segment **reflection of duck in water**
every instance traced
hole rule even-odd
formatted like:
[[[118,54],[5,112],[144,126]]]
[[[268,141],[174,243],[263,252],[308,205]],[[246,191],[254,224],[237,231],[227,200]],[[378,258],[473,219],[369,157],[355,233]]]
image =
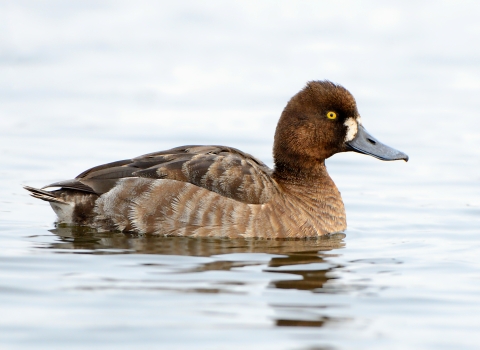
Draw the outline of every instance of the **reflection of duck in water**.
[[[207,256],[237,253],[298,254],[307,254],[312,253],[316,255],[320,251],[328,251],[344,247],[344,240],[345,234],[340,233],[307,240],[264,240],[239,238],[235,239],[224,239],[214,238],[197,240],[186,237],[170,237],[102,232],[83,226],[72,226],[61,224],[49,231],[60,237],[60,241],[52,244],[47,248],[65,250],[87,250],[94,254],[122,253],[175,255],[190,256]],[[279,263],[275,263],[272,267],[277,267]]]
[[[122,253],[151,254],[207,257],[238,253],[264,253],[276,255],[268,263],[266,271],[292,274],[303,277],[302,279],[274,280],[271,286],[281,289],[313,290],[321,288],[326,281],[331,278],[325,275],[332,270],[331,264],[327,263],[322,255],[326,252],[345,247],[344,240],[345,234],[337,234],[306,240],[263,240],[238,238],[234,239],[193,239],[186,237],[168,237],[145,235],[130,235],[99,232],[88,227],[60,225],[50,231],[60,237],[60,242],[51,244],[48,248],[53,249],[74,251],[81,250],[96,254],[117,254]],[[231,261],[227,259],[199,265],[201,266],[194,270],[198,272],[209,270],[226,270],[251,264],[251,262]],[[317,265],[320,269],[295,269],[294,265],[307,265],[312,263],[325,265]],[[287,271],[281,267],[288,267]]]
[[[193,239],[186,237],[168,237],[145,235],[132,235],[98,232],[87,227],[60,225],[50,231],[60,237],[60,242],[51,244],[48,248],[52,249],[76,251],[80,249],[95,254],[117,254],[121,253],[152,254],[207,257],[238,253],[265,253],[283,256],[272,257],[268,264],[267,271],[272,272],[295,274],[302,277],[302,279],[274,280],[271,285],[276,288],[285,289],[313,290],[321,288],[329,278],[325,275],[332,269],[322,256],[325,252],[344,247],[344,234],[337,234],[306,240],[263,240],[238,238],[229,240],[216,238],[206,239]],[[251,261],[243,265],[241,261],[231,262],[223,259],[217,262],[201,264],[195,271],[218,270],[230,270],[231,268],[251,265]],[[290,268],[296,265],[307,265],[314,263],[322,263],[327,264],[318,270],[312,269],[306,270]],[[288,266],[288,270],[281,269]]]
[[[346,218],[344,206],[339,192],[326,170],[325,159],[339,152],[355,151],[386,160],[408,159],[407,155],[382,144],[366,132],[361,123],[355,100],[346,89],[327,81],[315,81],[310,83],[289,101],[277,125],[273,150],[275,166],[273,170],[257,159],[236,149],[222,146],[185,146],[98,166],[84,172],[72,180],[58,182],[45,187],[61,187],[52,192],[26,187],[34,197],[49,201],[61,222],[92,226],[102,229],[182,236],[251,237],[279,238],[290,237],[314,237],[346,230]]]
[[[344,234],[337,234],[304,240],[285,240],[231,239],[210,238],[204,239],[194,239],[187,237],[170,237],[103,232],[99,232],[88,227],[59,225],[51,231],[60,238],[56,243],[51,244],[46,248],[64,252],[94,254],[151,254],[202,257],[198,259],[184,260],[185,265],[179,264],[177,259],[172,260],[170,266],[167,259],[162,259],[162,264],[157,264],[155,258],[150,259],[144,255],[145,264],[133,259],[142,270],[149,269],[154,277],[146,282],[128,278],[128,283],[122,283],[122,279],[103,278],[92,285],[81,285],[86,289],[116,289],[120,288],[174,292],[179,293],[233,293],[238,294],[249,293],[250,289],[249,283],[267,280],[266,289],[278,289],[293,296],[268,305],[274,311],[272,320],[276,326],[320,327],[332,323],[345,322],[343,318],[333,317],[329,311],[330,305],[326,304],[322,297],[298,298],[296,290],[318,292],[338,292],[324,286],[335,278],[333,273],[339,266],[328,258],[339,256],[340,251],[336,250],[344,246]],[[210,276],[206,285],[191,283],[202,278],[200,274],[208,271],[210,273],[221,272]],[[180,274],[173,284],[168,276],[172,273]],[[265,253],[271,254],[270,260],[265,260]],[[261,253],[259,261],[254,253]],[[241,271],[245,266],[247,277]],[[257,266],[260,268],[251,270],[250,266]],[[125,259],[119,259],[123,267]],[[166,282],[164,272],[168,273]],[[235,258],[231,259],[231,254],[235,254]],[[252,272],[256,276],[251,279]],[[213,257],[205,260],[203,257]]]

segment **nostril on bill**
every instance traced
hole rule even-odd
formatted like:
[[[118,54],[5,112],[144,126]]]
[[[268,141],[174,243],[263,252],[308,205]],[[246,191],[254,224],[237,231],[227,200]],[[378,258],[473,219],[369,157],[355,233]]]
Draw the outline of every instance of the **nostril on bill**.
[[[376,141],[370,138],[367,138],[367,139],[371,144],[375,145],[376,143]]]

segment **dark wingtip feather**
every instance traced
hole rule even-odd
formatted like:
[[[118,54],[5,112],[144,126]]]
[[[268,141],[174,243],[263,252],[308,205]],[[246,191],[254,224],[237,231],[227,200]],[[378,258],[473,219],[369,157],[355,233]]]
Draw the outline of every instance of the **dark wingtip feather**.
[[[66,202],[61,199],[57,197],[51,192],[46,191],[41,189],[34,188],[29,186],[24,186],[23,188],[30,192],[31,196],[35,198],[50,202],[60,203],[63,204],[67,204]]]
[[[43,189],[51,187],[57,187],[70,189],[77,190],[84,192],[93,193],[97,193],[89,186],[88,186],[81,182],[75,179],[71,180],[66,180],[53,183],[43,187],[41,188]]]

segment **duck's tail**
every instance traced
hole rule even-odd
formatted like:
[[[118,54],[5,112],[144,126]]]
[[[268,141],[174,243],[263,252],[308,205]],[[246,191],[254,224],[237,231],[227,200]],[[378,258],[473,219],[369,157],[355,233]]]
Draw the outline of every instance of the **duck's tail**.
[[[35,198],[39,199],[53,203],[62,204],[70,204],[65,201],[57,196],[55,192],[51,192],[40,189],[35,188],[28,186],[24,186],[24,190],[25,189],[30,192],[30,195]]]
[[[58,223],[64,223],[82,225],[90,225],[96,216],[94,211],[96,198],[97,200],[99,195],[70,189],[61,189],[52,191],[48,191],[41,189],[34,188],[29,186],[23,186],[28,192],[29,190],[31,196],[45,201],[49,202],[52,208],[58,216]]]

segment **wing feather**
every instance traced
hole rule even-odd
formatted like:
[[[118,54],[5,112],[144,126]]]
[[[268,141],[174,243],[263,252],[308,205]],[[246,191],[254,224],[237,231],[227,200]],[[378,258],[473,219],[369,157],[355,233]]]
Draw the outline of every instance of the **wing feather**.
[[[63,181],[55,183],[49,186],[57,186],[101,194],[110,190],[119,179],[127,177],[142,177],[156,179],[169,179],[191,183],[230,198],[246,203],[259,204],[268,202],[278,190],[277,184],[271,176],[272,170],[262,162],[250,155],[234,148],[222,146],[209,146],[187,145],[163,151],[151,153],[128,160],[123,160],[94,167],[83,172],[73,180]]]

